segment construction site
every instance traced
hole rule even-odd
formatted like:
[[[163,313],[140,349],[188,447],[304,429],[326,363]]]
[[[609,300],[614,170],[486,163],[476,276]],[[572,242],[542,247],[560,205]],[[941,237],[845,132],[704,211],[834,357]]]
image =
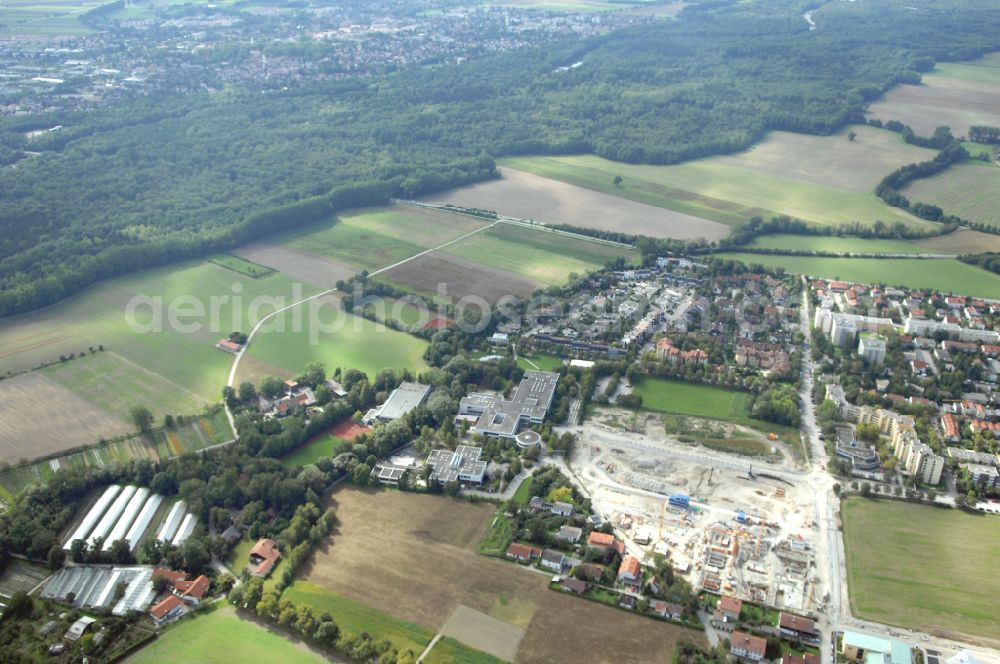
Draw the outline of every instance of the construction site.
[[[579,441],[571,460],[573,472],[590,496],[594,509],[623,535],[631,552],[642,554],[648,564],[660,554],[698,590],[734,596],[751,602],[799,612],[822,611],[822,599],[815,590],[815,500],[807,485],[810,476],[791,458],[769,463],[677,441],[653,423],[631,432],[598,418],[578,429]]]

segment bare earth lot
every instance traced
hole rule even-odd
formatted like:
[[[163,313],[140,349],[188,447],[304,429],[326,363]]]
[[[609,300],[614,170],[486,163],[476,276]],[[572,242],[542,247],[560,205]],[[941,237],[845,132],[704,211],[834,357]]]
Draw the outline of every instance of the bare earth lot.
[[[638,616],[614,608],[547,590],[549,576],[506,562],[476,555],[473,548],[495,512],[491,505],[469,503],[448,498],[398,492],[347,488],[336,491],[330,498],[339,522],[337,531],[319,551],[304,573],[307,581],[405,620],[439,631],[447,623],[458,639],[469,644],[468,623],[491,623],[491,633],[515,636],[517,628],[526,627],[513,661],[528,664],[559,662],[624,663],[670,662],[676,640],[682,637],[701,644],[703,634]],[[509,628],[500,628],[480,614],[509,624]],[[495,647],[500,644],[480,643],[477,647]]]
[[[686,214],[609,195],[507,167],[502,170],[502,178],[433,195],[423,199],[429,202],[489,209],[507,215],[550,223],[563,223],[588,228],[597,228],[657,237],[691,239],[701,237],[712,240],[724,237],[730,229],[726,225]]]
[[[263,240],[246,245],[231,253],[254,262],[278,270],[297,280],[325,289],[333,288],[337,280],[346,280],[356,274],[357,270],[332,260],[288,247],[272,241]]]
[[[481,296],[491,303],[503,296],[512,294],[524,297],[544,285],[540,282],[512,275],[505,271],[478,263],[443,252],[432,252],[378,275],[380,279],[384,279],[402,288],[424,294],[435,295],[440,292],[439,285],[446,287],[445,294],[454,301],[471,294]]]
[[[107,438],[129,433],[133,428],[124,421],[94,406],[40,373],[35,372],[0,381],[0,458],[13,463],[22,459],[34,459],[95,442],[102,437]]]

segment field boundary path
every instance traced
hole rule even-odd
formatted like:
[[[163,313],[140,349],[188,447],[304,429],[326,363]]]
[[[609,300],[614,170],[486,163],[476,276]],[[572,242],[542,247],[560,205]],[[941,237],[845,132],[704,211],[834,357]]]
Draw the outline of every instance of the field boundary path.
[[[541,232],[556,234],[605,245],[630,249],[634,249],[633,245],[597,237],[554,228],[534,220],[515,217],[496,213],[496,223],[501,223],[528,228]],[[479,219],[487,219],[484,217],[466,212],[462,208],[440,204],[429,203],[414,200],[392,199],[392,203],[406,206],[426,208],[468,216]]]
[[[336,292],[337,288],[331,288],[289,304],[274,311],[261,318],[254,326],[248,335],[246,341],[240,350],[235,356],[230,369],[226,385],[232,388],[241,359],[258,331],[265,323],[277,315],[308,302],[330,294]],[[373,277],[465,239],[495,226],[499,221],[494,222],[436,246],[425,250],[402,260],[368,273],[368,277]],[[226,404],[225,409],[227,417],[237,439],[235,420],[230,409]]]

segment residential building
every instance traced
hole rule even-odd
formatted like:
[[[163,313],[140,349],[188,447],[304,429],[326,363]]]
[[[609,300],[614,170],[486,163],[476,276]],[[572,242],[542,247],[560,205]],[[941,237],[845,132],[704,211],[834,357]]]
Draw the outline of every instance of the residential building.
[[[730,653],[740,659],[755,662],[761,661],[765,656],[766,652],[767,642],[765,638],[751,635],[741,631],[734,631],[730,637]]]
[[[571,578],[564,578],[561,582],[560,586],[562,590],[578,594],[584,594],[590,585],[588,582],[582,580]]]
[[[577,543],[582,535],[582,529],[578,527],[564,525],[560,527],[557,537],[562,540],[572,543]]]
[[[779,619],[779,630],[782,635],[797,639],[816,642],[820,637],[820,633],[813,620],[785,612],[781,612]]]
[[[881,462],[878,452],[859,443],[856,438],[854,430],[848,427],[838,427],[836,430],[837,438],[835,450],[836,456],[850,461],[853,474],[866,474],[880,472]]]
[[[561,573],[565,562],[565,555],[557,550],[547,549],[542,552],[541,559],[541,566],[558,573]]]
[[[679,604],[667,602],[660,600],[654,600],[650,603],[649,607],[652,612],[665,618],[673,620],[680,620],[683,613],[683,607]]]
[[[873,367],[881,367],[884,362],[886,351],[886,344],[885,339],[876,335],[868,333],[862,333],[860,337],[858,353],[863,359],[866,364]]]
[[[742,610],[742,600],[734,597],[723,595],[718,601],[715,612],[715,619],[727,622],[734,622],[739,620]]]
[[[903,469],[907,474],[916,478],[924,484],[935,485],[939,483],[941,474],[944,468],[944,459],[933,452],[931,448],[919,440],[915,431],[911,428],[897,430],[892,441],[895,448],[895,455],[899,460]]]
[[[476,433],[510,439],[514,439],[520,427],[530,424],[541,424],[552,405],[559,374],[554,372],[534,371],[527,371],[511,399],[507,400],[500,395],[484,393],[471,393],[460,401],[459,415],[475,415],[479,418],[473,428]]]
[[[599,581],[603,578],[605,571],[604,566],[594,563],[582,563],[578,568],[580,575],[590,581]]]
[[[616,539],[613,535],[594,531],[592,531],[588,537],[587,546],[591,548],[597,549],[605,552],[609,550],[614,546]]]
[[[704,351],[700,349],[688,350],[682,350],[676,347],[669,338],[663,337],[657,341],[656,350],[656,355],[658,359],[664,360],[672,364],[707,364],[708,358],[708,354]]]
[[[820,664],[820,659],[818,655],[806,652],[801,656],[789,653],[782,656],[781,664]]]
[[[155,623],[159,626],[171,621],[183,615],[184,611],[184,603],[177,596],[170,594],[164,599],[150,608],[149,613]]]
[[[980,488],[988,490],[1000,488],[1000,471],[994,466],[988,465],[970,464],[961,464],[968,471],[971,481]]]
[[[939,321],[909,316],[904,323],[904,333],[916,336],[933,336],[939,332],[944,332],[963,341],[975,342],[985,344],[996,345],[1000,340],[1000,334],[992,330],[983,330],[962,327],[956,323],[945,321]]]
[[[962,448],[954,447],[947,447],[944,454],[951,460],[958,462],[986,465],[1000,465],[1000,458],[996,455],[985,452],[979,452]]]
[[[635,557],[627,554],[623,559],[619,568],[617,576],[618,581],[626,584],[633,585],[641,582],[642,578],[640,561]]]
[[[506,557],[513,559],[519,562],[529,562],[534,558],[540,557],[542,553],[540,549],[517,543],[511,543],[506,552]]]

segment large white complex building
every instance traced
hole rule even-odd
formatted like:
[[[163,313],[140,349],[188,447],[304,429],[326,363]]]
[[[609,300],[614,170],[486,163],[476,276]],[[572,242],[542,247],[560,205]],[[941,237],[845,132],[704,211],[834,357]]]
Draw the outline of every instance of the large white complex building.
[[[511,399],[506,401],[501,395],[484,393],[471,393],[460,401],[459,415],[479,416],[473,429],[476,433],[510,439],[514,439],[520,427],[529,424],[540,424],[544,419],[553,401],[559,374],[554,372],[534,371],[527,371]]]
[[[884,339],[874,334],[868,333],[862,333],[860,337],[858,353],[863,359],[866,364],[875,367],[879,367],[884,363],[886,352],[886,343]]]
[[[149,489],[145,488],[136,489],[121,515],[107,536],[104,542],[103,548],[106,552],[111,549],[114,542],[125,538],[136,517],[145,503],[150,493]]]
[[[814,327],[821,332],[829,337],[833,344],[840,347],[848,346],[853,344],[857,335],[862,332],[885,332],[895,329],[895,325],[891,319],[833,312],[829,309],[817,308],[814,318]]]
[[[982,330],[962,327],[956,324],[922,318],[915,318],[911,316],[906,319],[904,326],[904,333],[916,336],[932,336],[939,332],[944,332],[962,341],[995,344],[1000,343],[1000,333],[992,330]]]
[[[89,546],[93,547],[98,540],[104,540],[117,522],[137,489],[135,486],[126,486],[117,497],[91,533],[88,542]]]
[[[110,485],[104,492],[74,530],[64,544],[64,549],[68,551],[72,548],[72,542],[78,539],[86,541],[88,537],[93,530],[98,521],[121,490],[121,485]]]

